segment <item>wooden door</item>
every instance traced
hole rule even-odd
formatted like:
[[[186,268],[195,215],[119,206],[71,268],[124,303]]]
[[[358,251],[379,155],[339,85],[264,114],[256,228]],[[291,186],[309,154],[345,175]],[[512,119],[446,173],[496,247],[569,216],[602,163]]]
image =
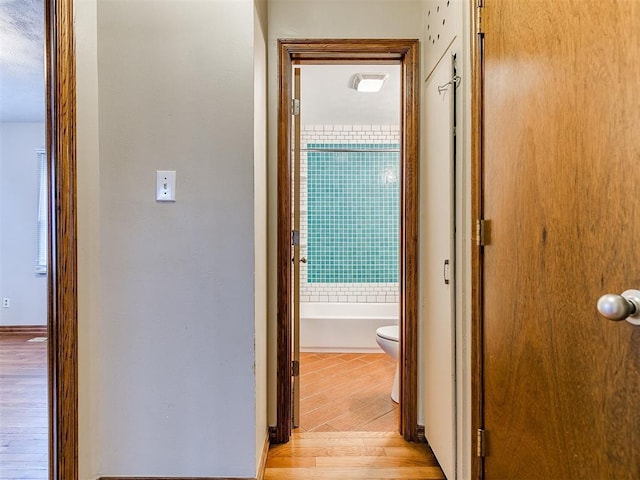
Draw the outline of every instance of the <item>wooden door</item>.
[[[484,152],[484,217],[491,221],[490,242],[484,249],[483,374],[486,455],[484,469],[486,479],[640,479],[640,327],[604,319],[595,310],[599,296],[640,287],[640,197],[637,187],[640,181],[640,1],[546,0],[484,0]]]
[[[455,479],[455,344],[454,227],[454,120],[456,85],[455,58],[449,49],[436,66],[425,84],[424,101],[425,164],[421,171],[421,209],[423,221],[421,234],[423,249],[420,257],[421,269],[425,274],[421,281],[420,309],[424,319],[424,355],[425,435],[448,480]]]

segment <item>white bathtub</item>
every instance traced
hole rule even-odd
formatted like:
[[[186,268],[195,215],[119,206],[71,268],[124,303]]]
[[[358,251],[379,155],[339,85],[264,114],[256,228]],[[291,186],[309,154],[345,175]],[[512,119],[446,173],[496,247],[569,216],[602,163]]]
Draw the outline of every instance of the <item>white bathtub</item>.
[[[300,336],[301,352],[383,352],[376,343],[375,336],[376,329],[381,326],[398,324],[399,316],[399,303],[340,303],[307,302],[301,303]]]

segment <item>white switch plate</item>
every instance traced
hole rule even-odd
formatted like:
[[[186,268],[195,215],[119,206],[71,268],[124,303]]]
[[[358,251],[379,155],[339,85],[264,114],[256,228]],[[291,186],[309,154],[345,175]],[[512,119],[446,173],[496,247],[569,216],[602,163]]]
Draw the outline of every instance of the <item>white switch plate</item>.
[[[168,201],[172,202],[175,201],[176,175],[176,171],[157,171],[156,194],[156,201]]]

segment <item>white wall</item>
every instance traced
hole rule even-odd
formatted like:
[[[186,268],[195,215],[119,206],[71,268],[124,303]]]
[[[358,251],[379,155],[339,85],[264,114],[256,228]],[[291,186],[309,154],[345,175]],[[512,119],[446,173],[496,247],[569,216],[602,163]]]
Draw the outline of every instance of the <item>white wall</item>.
[[[80,468],[83,480],[105,475],[251,477],[256,473],[257,445],[263,446],[258,430],[266,428],[264,390],[257,375],[264,370],[264,301],[254,297],[265,276],[258,271],[265,260],[254,248],[259,236],[253,224],[261,219],[254,206],[264,192],[254,160],[266,146],[258,140],[265,124],[253,120],[264,107],[254,108],[254,73],[265,60],[254,55],[254,1],[173,1],[156,2],[109,0],[94,0],[76,0],[76,30],[78,37],[78,202],[79,206]],[[161,205],[154,200],[155,170],[177,169],[177,203]]]
[[[268,276],[269,345],[273,346],[269,352],[269,425],[276,425],[276,364],[277,270],[276,264],[277,256],[276,240],[277,230],[277,153],[277,68],[278,64],[277,39],[309,38],[418,38],[421,32],[420,27],[421,4],[418,0],[269,0],[269,27],[268,31],[269,43],[269,163],[268,179],[269,191],[269,246],[268,255],[269,263]]]
[[[99,476],[102,447],[101,413],[102,386],[99,361],[101,357],[100,266],[100,185],[98,105],[97,33],[97,0],[75,0],[76,66],[77,85],[76,89],[77,175],[78,279],[78,372],[79,460],[79,480],[95,479]]]
[[[41,123],[0,123],[0,297],[10,297],[10,308],[0,308],[0,325],[47,325],[47,276],[36,274],[38,202],[39,196],[39,167],[35,149],[45,148],[45,125]]]
[[[260,467],[260,458],[268,433],[267,410],[267,21],[267,0],[256,0],[254,22],[254,176],[255,274],[255,390],[256,418],[255,422],[256,442],[255,448],[256,456],[256,467]]]

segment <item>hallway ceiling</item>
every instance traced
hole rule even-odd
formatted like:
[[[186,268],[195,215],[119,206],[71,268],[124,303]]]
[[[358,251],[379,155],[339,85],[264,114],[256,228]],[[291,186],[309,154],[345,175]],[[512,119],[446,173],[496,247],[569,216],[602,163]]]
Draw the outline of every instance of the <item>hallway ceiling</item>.
[[[0,0],[0,122],[44,122],[45,114],[44,51],[44,0]]]

